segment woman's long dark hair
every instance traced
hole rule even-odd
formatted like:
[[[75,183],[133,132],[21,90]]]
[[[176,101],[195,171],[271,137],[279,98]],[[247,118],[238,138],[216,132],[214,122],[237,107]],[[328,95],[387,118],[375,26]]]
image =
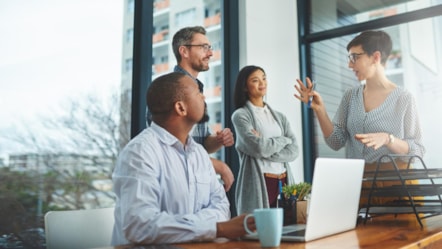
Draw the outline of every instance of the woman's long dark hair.
[[[250,65],[242,68],[238,74],[235,85],[234,96],[234,102],[235,110],[244,106],[249,98],[249,96],[247,90],[247,80],[251,74],[258,70],[260,70],[265,73],[264,69],[258,66]]]

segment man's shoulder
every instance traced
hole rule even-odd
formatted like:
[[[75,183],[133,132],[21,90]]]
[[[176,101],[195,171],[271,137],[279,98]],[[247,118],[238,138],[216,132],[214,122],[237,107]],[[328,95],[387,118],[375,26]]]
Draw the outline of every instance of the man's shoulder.
[[[128,145],[143,144],[143,145],[155,143],[157,142],[154,142],[158,140],[158,136],[157,136],[155,131],[150,127],[143,129],[138,135],[137,135],[132,139],[129,141]]]

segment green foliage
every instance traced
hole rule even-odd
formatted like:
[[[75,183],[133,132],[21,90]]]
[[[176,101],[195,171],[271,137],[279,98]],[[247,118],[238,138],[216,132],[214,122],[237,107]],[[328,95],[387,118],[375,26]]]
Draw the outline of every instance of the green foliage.
[[[310,193],[311,189],[311,184],[306,182],[301,182],[301,183],[289,185],[285,185],[282,187],[282,191],[284,195],[285,198],[288,199],[293,196],[295,198],[300,201],[305,200],[305,197]]]

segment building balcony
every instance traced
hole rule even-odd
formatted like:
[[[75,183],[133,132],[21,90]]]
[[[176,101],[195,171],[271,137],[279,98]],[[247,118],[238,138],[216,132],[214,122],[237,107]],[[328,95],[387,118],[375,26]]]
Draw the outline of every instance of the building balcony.
[[[216,15],[205,18],[204,23],[204,25],[206,28],[212,26],[219,25],[221,22],[221,14],[220,13],[216,14]]]
[[[159,74],[165,72],[169,70],[169,65],[168,63],[165,63],[161,64],[157,64],[153,65],[153,73],[155,74]]]
[[[154,4],[154,8],[156,11],[164,9],[169,7],[170,5],[170,0],[162,0],[160,1],[156,1]]]
[[[206,88],[204,92],[204,96],[207,98],[220,97],[221,95],[221,90],[222,90],[221,86],[214,86],[216,87]]]
[[[159,32],[154,34],[152,37],[152,39],[153,43],[157,43],[168,39],[169,37],[169,30],[167,29],[168,30],[163,30]]]
[[[221,60],[221,50],[215,50],[211,52],[213,53],[211,54],[213,54],[211,58],[212,61],[217,61]]]

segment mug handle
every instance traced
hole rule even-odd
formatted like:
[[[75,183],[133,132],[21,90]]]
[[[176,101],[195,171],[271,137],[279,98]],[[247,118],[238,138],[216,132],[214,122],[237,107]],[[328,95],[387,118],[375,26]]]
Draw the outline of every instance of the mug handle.
[[[245,229],[247,233],[251,234],[255,233],[249,229],[247,225],[247,222],[248,218],[253,217],[253,213],[249,213],[251,214],[246,215],[243,221],[244,229]]]

